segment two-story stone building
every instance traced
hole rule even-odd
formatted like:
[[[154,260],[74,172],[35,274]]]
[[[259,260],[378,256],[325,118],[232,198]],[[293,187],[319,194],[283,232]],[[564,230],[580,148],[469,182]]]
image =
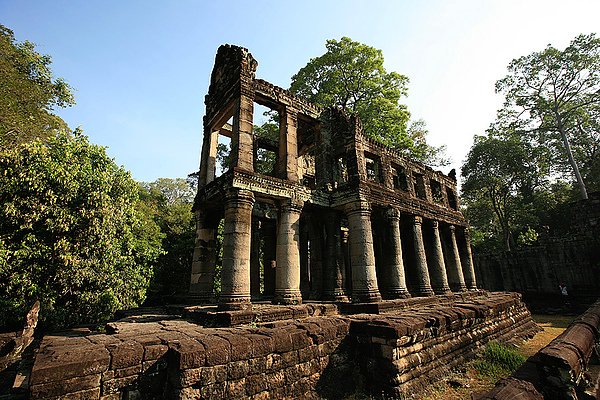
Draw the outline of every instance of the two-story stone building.
[[[255,77],[257,63],[246,49],[225,44],[218,49],[207,97],[198,191],[194,206],[197,223],[197,238],[192,267],[190,294],[199,300],[212,300],[217,256],[217,227],[224,217],[224,237],[222,247],[221,291],[218,302],[221,309],[244,309],[250,306],[253,299],[272,299],[274,303],[294,304],[306,299],[363,302],[412,296],[426,296],[476,288],[475,278],[466,221],[459,211],[455,177],[442,174],[364,136],[359,119],[334,108],[323,110],[283,89]],[[276,112],[279,129],[279,139],[269,139],[252,133],[255,104]],[[231,142],[228,170],[217,177],[217,148],[220,137]],[[257,164],[262,159],[271,160],[271,165],[258,171]]]

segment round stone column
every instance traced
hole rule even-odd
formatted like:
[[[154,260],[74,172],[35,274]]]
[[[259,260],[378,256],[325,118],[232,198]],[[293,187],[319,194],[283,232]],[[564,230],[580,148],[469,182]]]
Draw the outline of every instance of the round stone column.
[[[429,261],[431,277],[431,284],[432,288],[436,294],[446,294],[451,292],[448,282],[441,241],[439,230],[439,225],[438,221],[431,221],[432,232],[433,236],[433,247],[430,252],[431,258]]]
[[[390,299],[403,298],[408,298],[410,295],[406,285],[405,273],[402,252],[400,229],[400,211],[391,207],[386,210],[385,216],[388,223],[389,243],[390,247],[387,255],[385,268],[388,281],[388,285],[385,291],[385,297]]]
[[[476,278],[472,256],[472,253],[470,243],[470,236],[467,228],[465,228],[463,232],[463,236],[464,240],[462,242],[463,252],[462,250],[463,258],[463,265],[465,282],[467,289],[472,290],[477,290]]]
[[[374,302],[381,301],[381,297],[378,290],[375,265],[375,259],[373,245],[373,241],[370,218],[371,210],[367,202],[360,201],[351,205],[347,210],[347,214],[349,229],[350,263],[352,270],[352,302]]]
[[[213,223],[209,223],[205,210],[198,210],[196,213],[196,238],[191,269],[191,279],[189,293],[191,299],[201,302],[205,302],[214,301],[213,287],[217,254],[216,253],[217,231],[218,219]]]
[[[344,261],[342,255],[342,250],[340,222],[339,218],[336,213],[331,212],[326,215],[325,225],[326,237],[326,268],[324,269],[325,275],[323,296],[324,300],[339,301],[348,301],[344,291]]]
[[[454,291],[465,291],[466,287],[463,272],[459,251],[456,239],[456,227],[451,225],[449,228],[450,234],[450,242],[451,253],[449,258],[450,264],[448,270],[448,275],[451,289]]]
[[[276,253],[276,280],[275,295],[273,303],[278,304],[299,304],[303,301],[300,289],[300,260],[299,251],[300,229],[300,216],[303,204],[298,201],[283,201],[280,207],[280,215],[278,221]]]
[[[254,197],[252,191],[242,190],[233,190],[227,193],[225,201],[225,214],[223,248],[223,258],[221,276],[221,294],[218,304],[220,309],[231,310],[251,308],[250,293],[250,261],[251,239],[252,208],[254,204]]]
[[[419,216],[413,216],[413,235],[415,258],[417,268],[418,296],[432,296],[434,293],[431,287],[430,279],[427,265],[427,261],[422,234],[422,218]]]
[[[261,222],[255,217],[252,222],[251,241],[251,254],[250,261],[251,265],[250,278],[251,298],[254,300],[259,299],[261,294],[260,289],[260,228]]]

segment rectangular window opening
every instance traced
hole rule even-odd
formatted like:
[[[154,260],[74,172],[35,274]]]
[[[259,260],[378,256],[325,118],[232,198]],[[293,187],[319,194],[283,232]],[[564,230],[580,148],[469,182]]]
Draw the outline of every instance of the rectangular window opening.
[[[342,183],[347,183],[348,181],[348,170],[346,160],[344,156],[340,157],[338,157],[337,162],[337,170],[338,180]]]
[[[408,184],[405,168],[401,166],[393,164],[392,166],[392,170],[393,186],[395,190],[409,191]]]
[[[422,174],[417,173],[413,173],[415,192],[417,197],[421,199],[426,199],[426,195],[424,179],[424,175]]]
[[[444,200],[441,183],[437,181],[433,180],[430,180],[430,185],[432,197],[434,202],[441,204],[445,203],[444,202]]]
[[[280,117],[278,112],[266,106],[254,102],[253,114],[254,162],[254,169],[257,173],[270,176],[277,176],[277,168],[279,148],[280,124]]]
[[[449,207],[454,210],[457,210],[457,201],[455,193],[451,188],[447,187],[446,190],[447,195],[448,199]]]
[[[374,155],[366,154],[365,152],[365,160],[367,180],[378,183],[382,183],[383,179],[382,178],[382,172],[381,163],[378,157]]]
[[[229,170],[230,166],[231,146],[231,139],[233,127],[233,116],[218,130],[217,147],[216,159],[215,168],[215,177],[218,177]]]

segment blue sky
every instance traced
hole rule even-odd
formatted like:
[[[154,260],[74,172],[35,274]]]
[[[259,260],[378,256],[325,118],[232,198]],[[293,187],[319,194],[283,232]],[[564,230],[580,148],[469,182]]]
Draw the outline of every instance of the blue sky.
[[[562,0],[362,1],[70,1],[0,0],[0,22],[13,30],[18,41],[29,40],[37,44],[38,51],[51,55],[55,74],[66,79],[75,90],[76,106],[58,112],[72,127],[81,126],[93,142],[107,147],[109,154],[138,180],[150,181],[160,177],[184,177],[198,168],[202,131],[203,103],[216,51],[220,44],[229,43],[247,47],[259,62],[257,76],[287,89],[291,77],[311,58],[324,53],[325,40],[345,36],[383,50],[386,68],[410,77],[409,96],[405,101],[414,118],[424,118],[430,130],[430,143],[447,146],[454,165],[458,171],[472,143],[473,135],[482,133],[493,120],[502,98],[494,94],[494,82],[504,76],[508,63],[514,58],[542,49],[550,43],[562,49],[579,33],[597,32],[600,27],[600,0]]]

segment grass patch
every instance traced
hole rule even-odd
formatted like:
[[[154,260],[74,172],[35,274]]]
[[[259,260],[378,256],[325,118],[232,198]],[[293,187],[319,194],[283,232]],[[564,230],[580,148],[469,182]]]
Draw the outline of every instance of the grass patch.
[[[483,359],[474,362],[473,366],[480,376],[496,380],[510,375],[514,372],[526,361],[526,357],[516,349],[497,342],[490,342],[487,345],[483,353]]]

